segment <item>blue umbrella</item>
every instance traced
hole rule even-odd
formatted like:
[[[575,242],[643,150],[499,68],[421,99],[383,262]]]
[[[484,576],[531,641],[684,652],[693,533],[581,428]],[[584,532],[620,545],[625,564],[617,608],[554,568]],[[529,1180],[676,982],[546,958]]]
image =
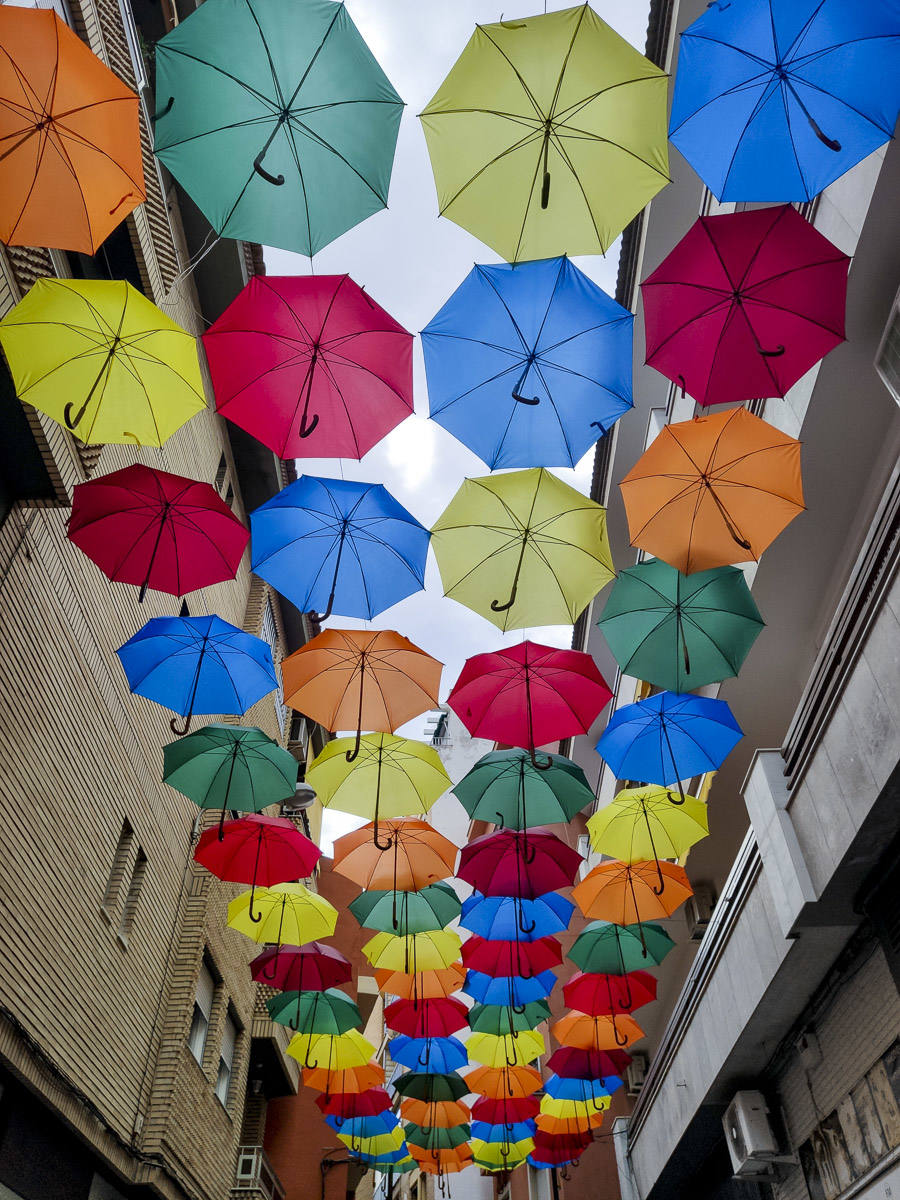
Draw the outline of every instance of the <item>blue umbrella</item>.
[[[172,718],[170,728],[178,736],[187,733],[194,712],[209,714],[243,714],[264,695],[279,687],[270,649],[267,643],[212,615],[193,617],[159,617],[151,619],[117,651],[132,692],[147,697],[188,719],[180,730]]]
[[[378,1114],[356,1117],[343,1118],[333,1115],[327,1115],[324,1120],[333,1129],[342,1134],[360,1139],[378,1136],[389,1133],[399,1125],[399,1120],[393,1112],[387,1111]]]
[[[535,1123],[532,1119],[506,1124],[492,1124],[482,1121],[472,1121],[471,1126],[471,1138],[494,1143],[502,1142],[512,1143],[532,1137],[535,1131]]]
[[[596,749],[619,778],[666,786],[677,782],[682,801],[684,796],[680,781],[718,768],[743,735],[726,701],[696,695],[663,692],[617,710],[597,744]]]
[[[602,1099],[609,1096],[622,1086],[622,1080],[616,1076],[605,1076],[602,1081],[577,1078],[563,1078],[552,1073],[544,1082],[544,1092],[552,1098],[585,1102]]]
[[[565,1163],[548,1163],[542,1161],[530,1153],[526,1160],[527,1164],[537,1170],[555,1170],[558,1168],[568,1166],[573,1164],[578,1160],[574,1159],[567,1160]]]
[[[507,1005],[519,1007],[529,1002],[548,997],[557,981],[555,973],[550,970],[540,972],[532,978],[526,979],[516,976],[493,977],[483,973],[467,970],[463,992],[479,1003],[489,1005]]]
[[[900,106],[900,31],[895,0],[735,0],[715,3],[682,33],[669,136],[715,195],[722,201],[807,201],[891,138]]]
[[[344,616],[370,619],[422,587],[430,533],[379,484],[319,478],[304,475],[254,511],[250,516],[252,536],[252,569],[295,604],[303,612],[325,608],[319,619],[325,620],[334,610]]]
[[[452,1037],[411,1038],[405,1035],[398,1035],[389,1042],[389,1051],[392,1059],[414,1072],[433,1074],[444,1074],[452,1072],[468,1064],[468,1056],[464,1045],[459,1039]]]
[[[463,902],[460,923],[462,927],[488,940],[507,941],[531,941],[567,930],[575,905],[558,893],[552,892],[533,899],[500,896],[488,897],[476,892]],[[522,926],[530,931],[526,934],[522,933]]]
[[[476,265],[422,333],[431,417],[474,451],[490,468],[574,465],[632,404],[632,316],[564,257],[516,264]]]
[[[402,1147],[395,1151],[377,1155],[366,1154],[365,1152],[348,1147],[348,1154],[356,1161],[384,1170],[392,1167],[396,1164],[403,1164],[402,1171],[413,1169],[406,1166],[407,1161],[411,1161],[408,1149]]]

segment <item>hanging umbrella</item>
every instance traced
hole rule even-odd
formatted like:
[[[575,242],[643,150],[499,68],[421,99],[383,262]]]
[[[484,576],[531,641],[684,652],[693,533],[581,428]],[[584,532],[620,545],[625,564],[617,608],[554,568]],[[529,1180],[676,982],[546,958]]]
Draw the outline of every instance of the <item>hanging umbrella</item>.
[[[390,1110],[392,1103],[390,1095],[384,1088],[375,1087],[357,1094],[351,1093],[327,1096],[323,1095],[317,1096],[314,1101],[324,1115],[337,1117],[345,1119],[353,1117],[369,1116]]]
[[[900,103],[896,82],[900,74],[900,36],[895,5],[886,0],[851,6],[837,0],[802,0],[796,4],[770,3],[760,10],[749,4],[714,5],[682,33],[669,136],[719,200],[807,201],[892,137]]]
[[[585,453],[632,405],[632,316],[564,257],[518,264],[477,265],[421,334],[427,376],[430,416],[481,457],[490,469],[543,466],[576,466]]]
[[[160,446],[206,404],[194,338],[127,282],[97,279],[78,280],[38,278],[25,297],[0,322],[0,342],[19,398],[62,424],[83,442]]]
[[[496,1143],[500,1142],[513,1143],[529,1138],[534,1132],[535,1124],[530,1120],[523,1121],[492,1123],[481,1121],[473,1121],[471,1127],[471,1136],[473,1140],[478,1140],[489,1143]]]
[[[155,152],[221,236],[258,242],[311,256],[356,224],[385,207],[397,134],[403,104],[359,34],[344,5],[325,0],[279,1],[258,9],[245,0],[216,0],[209,9],[198,8],[156,44]]]
[[[364,891],[348,905],[348,909],[362,926],[381,931],[406,935],[445,928],[460,916],[461,904],[451,885],[444,883],[435,883],[420,890],[399,892],[376,890]]]
[[[686,692],[736,675],[764,624],[740,568],[724,566],[685,575],[656,558],[619,572],[598,624],[624,673],[673,691]]]
[[[139,601],[143,600],[149,587],[178,596],[235,577],[249,539],[248,531],[211,485],[152,468],[139,463],[74,486],[67,537],[101,568],[110,580],[140,586]]]
[[[436,970],[450,966],[459,955],[461,942],[458,934],[448,930],[439,930],[403,936],[382,932],[378,933],[362,947],[362,952],[373,967],[383,970],[401,971]]]
[[[702,217],[642,285],[648,363],[684,388],[700,404],[739,403],[759,397],[781,397],[826,354],[844,340],[847,276],[850,260],[789,205]]]
[[[509,940],[534,939],[567,930],[574,907],[569,900],[555,892],[529,899],[501,896],[485,896],[477,892],[463,902],[460,923],[463,928],[491,940]],[[523,926],[529,932],[523,933]]]
[[[340,1035],[362,1024],[362,1018],[358,1008],[344,992],[334,989],[328,989],[321,991],[283,992],[267,1000],[265,1005],[273,1022],[287,1026],[295,1032],[321,1034]]]
[[[250,964],[252,978],[271,987],[286,991],[323,990],[352,981],[352,969],[348,960],[337,949],[314,940],[296,947],[289,946],[264,949]]]
[[[679,859],[698,841],[708,836],[708,811],[705,803],[689,796],[673,804],[669,790],[661,787],[648,786],[624,790],[618,793],[611,802],[593,814],[587,823],[591,844],[598,853],[630,863],[652,860],[659,866],[659,859]],[[665,884],[660,870],[658,887],[661,892]]]
[[[568,822],[595,799],[582,769],[569,759],[559,755],[548,755],[550,763],[533,764],[531,752],[524,749],[497,750],[482,757],[452,789],[472,819],[486,821],[506,828],[521,829],[529,826]]]
[[[407,1072],[393,1081],[393,1088],[402,1096],[431,1102],[460,1100],[468,1093],[469,1089],[465,1080],[455,1072],[445,1073],[419,1073]]]
[[[282,883],[269,888],[258,889],[255,894],[247,892],[238,895],[228,906],[228,925],[258,943],[271,943],[277,947],[270,969],[274,978],[278,964],[278,952],[282,945],[301,946],[317,938],[333,934],[337,923],[337,910],[326,900],[300,883]],[[251,903],[256,903],[257,913],[251,913]]]
[[[661,926],[645,923],[640,926],[628,924],[623,925],[601,921],[591,921],[580,933],[568,952],[568,957],[585,972],[624,975],[651,965],[659,965],[676,944]]]
[[[593,1140],[592,1131],[579,1135],[549,1134],[542,1131],[537,1131],[534,1138],[534,1148],[531,1158],[547,1167],[563,1166],[576,1161]]]
[[[453,1148],[427,1148],[420,1147],[411,1142],[409,1148],[411,1154],[418,1162],[423,1171],[439,1174],[452,1173],[460,1170],[473,1160],[470,1149],[465,1145]]]
[[[355,1140],[365,1140],[385,1134],[389,1134],[399,1126],[399,1122],[393,1112],[388,1111],[375,1114],[346,1118],[329,1114],[325,1115],[325,1123],[337,1132]]]
[[[503,631],[547,624],[571,624],[614,575],[603,508],[540,467],[534,469],[465,480],[432,529],[432,539],[445,594],[485,617]]]
[[[548,970],[528,978],[513,975],[496,977],[488,974],[469,970],[465,977],[464,992],[478,1003],[488,1005],[507,1005],[522,1012],[529,1003],[548,998],[558,979],[553,971]]]
[[[254,920],[253,895],[257,886],[269,886],[310,876],[321,855],[319,848],[295,827],[291,820],[252,814],[243,818],[222,823],[201,833],[193,858],[218,878],[226,881],[252,884],[249,911],[250,919]]]
[[[412,718],[437,705],[442,664],[395,631],[327,629],[282,661],[282,671],[285,702],[330,730],[357,728],[357,738],[364,729],[390,733]]]
[[[425,814],[435,801],[451,787],[451,781],[436,750],[428,744],[384,733],[374,733],[352,738],[339,738],[328,742],[307,770],[306,781],[314,790],[321,805],[357,816],[372,818],[372,839],[377,848],[386,851],[392,847],[391,834],[387,841],[379,841],[379,819]]]
[[[117,651],[132,692],[146,697],[186,718],[183,728],[178,728],[174,717],[169,721],[172,732],[179,736],[188,732],[194,712],[242,714],[264,696],[278,687],[270,646],[266,643],[214,616],[153,617]]]
[[[624,227],[668,181],[665,117],[667,77],[585,5],[540,16],[477,26],[465,50],[421,115],[442,214],[480,238],[507,261],[571,254],[604,254]]]
[[[415,1006],[408,1000],[402,998],[386,1006],[383,1013],[385,1023],[390,1029],[413,1038],[442,1038],[468,1027],[468,1007],[459,1000],[448,998],[433,998],[426,1004]]]
[[[375,1047],[362,1036],[357,1029],[350,1029],[345,1033],[338,1035],[307,1033],[296,1033],[289,1043],[286,1052],[301,1062],[305,1069],[324,1069],[335,1071],[364,1066],[375,1053]]]
[[[416,891],[454,874],[457,852],[457,847],[422,820],[390,818],[382,821],[381,826],[386,832],[390,849],[381,849],[374,841],[374,826],[370,823],[334,841],[334,870],[364,888],[389,889],[395,893],[407,890]]]
[[[422,1001],[449,996],[460,990],[466,979],[466,973],[461,963],[453,963],[448,967],[433,971],[425,970],[410,973],[385,970],[375,970],[375,979],[380,992],[418,1001]]]
[[[303,612],[325,608],[319,618],[322,622],[335,611],[345,616],[372,619],[385,609],[424,587],[424,572],[430,533],[381,485],[303,475],[251,513],[252,569],[291,601]]]
[[[632,1011],[656,999],[657,983],[656,977],[643,969],[623,975],[598,973],[576,973],[563,988],[565,1002],[568,1007],[590,1015],[613,1014]]]
[[[497,1035],[518,1033],[524,1030],[533,1030],[540,1024],[550,1018],[549,1002],[543,1000],[537,1000],[524,1005],[522,1011],[512,1005],[494,1005],[476,1004],[467,1012],[468,1024],[473,1031]]]
[[[549,830],[539,828],[526,832],[504,829],[472,839],[461,851],[456,875],[486,895],[522,896],[531,899],[553,890],[571,885],[582,862],[583,857]]]
[[[718,768],[743,735],[726,701],[707,697],[662,692],[616,710],[597,744],[598,751],[619,779],[628,779],[664,785],[692,777]],[[678,782],[679,802],[683,804],[686,798]]]
[[[255,275],[203,336],[219,413],[257,438],[282,458],[360,458],[413,411],[412,384],[412,336],[347,276],[287,276]]]
[[[139,99],[51,9],[27,9],[10,6],[0,8],[0,42],[4,51],[0,65],[0,139],[4,186],[0,190],[0,241],[8,245],[47,246],[93,255],[117,225],[145,198],[139,126]]]
[[[473,1139],[470,1145],[474,1161],[484,1169],[504,1171],[511,1169],[525,1161],[528,1155],[534,1148],[534,1141],[530,1136],[517,1141],[486,1142],[482,1139]]]
[[[571,1012],[551,1026],[551,1033],[560,1044],[582,1049],[608,1050],[631,1045],[644,1036],[644,1031],[629,1014],[614,1016],[610,1015],[590,1016],[577,1012]]]
[[[540,1072],[533,1067],[505,1065],[499,1068],[479,1067],[467,1073],[466,1082],[470,1091],[496,1100],[507,1098],[520,1098],[531,1095],[543,1085]]]
[[[583,1105],[597,1103],[605,1108],[609,1106],[611,1094],[623,1086],[620,1078],[613,1076],[602,1082],[597,1078],[564,1077],[554,1073],[545,1080],[544,1089],[545,1097],[560,1100],[575,1101]],[[608,1056],[617,1055],[630,1062],[630,1056],[620,1050],[594,1052],[590,1051],[576,1052],[586,1054],[597,1053]],[[563,1047],[557,1054],[576,1053],[573,1048]]]
[[[407,1157],[407,1150],[403,1136],[402,1130],[399,1125],[387,1133],[383,1133],[372,1136],[357,1136],[350,1133],[338,1133],[336,1137],[353,1151],[370,1158],[376,1157],[384,1159],[394,1153],[403,1158]]]
[[[620,484],[632,543],[687,574],[723,565],[756,560],[786,526],[804,509],[800,467],[800,443],[742,408],[732,408],[713,415],[665,426]]]
[[[572,896],[585,916],[607,920],[623,925],[638,923],[643,919],[663,919],[670,915],[694,893],[682,867],[666,862],[648,862],[629,864],[610,860],[594,868],[572,891]],[[661,890],[658,882],[660,875],[664,881]]]
[[[409,1144],[426,1149],[449,1149],[461,1146],[469,1140],[469,1128],[467,1124],[455,1127],[423,1127],[413,1123],[406,1123],[404,1127],[404,1134]]]
[[[377,1062],[371,1061],[360,1067],[339,1069],[325,1067],[302,1069],[303,1085],[319,1091],[326,1097],[337,1096],[357,1095],[384,1084],[385,1080],[384,1070]]]
[[[544,1036],[535,1031],[524,1031],[516,1035],[495,1035],[483,1033],[472,1033],[466,1044],[468,1055],[471,1061],[495,1068],[527,1065],[545,1052]]]
[[[509,1124],[519,1121],[534,1119],[540,1110],[540,1102],[535,1096],[495,1099],[485,1096],[474,1102],[471,1111],[473,1120],[494,1124]]]
[[[551,1135],[576,1136],[600,1127],[603,1123],[605,1110],[595,1112],[577,1111],[565,1116],[558,1116],[542,1112],[535,1120],[535,1128]]]
[[[388,1045],[390,1056],[396,1062],[412,1071],[438,1074],[453,1072],[468,1064],[468,1056],[466,1048],[462,1042],[453,1037],[411,1037],[401,1034],[391,1040]]]
[[[556,1050],[547,1060],[547,1067],[556,1073],[557,1077],[597,1082],[605,1090],[611,1090],[616,1077],[621,1075],[632,1060],[630,1055],[621,1049],[599,1050],[584,1050],[565,1046]]]
[[[556,938],[547,937],[531,941],[493,941],[484,939],[477,935],[472,935],[462,945],[462,961],[467,968],[497,977],[502,976],[517,976],[527,979],[562,963],[562,946]]]
[[[296,759],[258,728],[212,723],[197,731],[164,746],[164,782],[185,795],[201,808],[221,810],[220,829],[228,810],[253,812],[294,797],[299,765]]]
[[[435,1101],[431,1102],[414,1099],[403,1099],[400,1104],[400,1116],[416,1124],[427,1127],[448,1128],[468,1123],[471,1114],[468,1106],[460,1101]]]
[[[551,762],[579,779],[560,756],[536,760],[534,747],[586,732],[613,695],[588,653],[546,646],[527,640],[518,645],[468,658],[447,700],[473,737],[485,738],[530,750],[532,765],[547,770]],[[492,765],[500,760],[491,755],[485,757]]]

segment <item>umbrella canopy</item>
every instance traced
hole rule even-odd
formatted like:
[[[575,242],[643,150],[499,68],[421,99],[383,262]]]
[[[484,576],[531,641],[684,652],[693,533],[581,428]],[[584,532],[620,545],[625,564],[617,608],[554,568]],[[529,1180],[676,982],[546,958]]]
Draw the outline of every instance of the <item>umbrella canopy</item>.
[[[622,1086],[621,1080],[614,1076],[602,1083],[599,1078],[588,1078],[566,1077],[552,1073],[544,1082],[545,1097],[561,1100],[575,1101],[581,1104],[594,1104],[608,1106],[610,1094]],[[617,1055],[628,1061],[631,1057],[622,1050],[594,1052],[590,1051],[578,1052],[586,1054],[597,1053],[608,1056]],[[565,1047],[555,1053],[561,1054],[574,1052],[572,1048]]]
[[[338,1133],[337,1137],[354,1152],[358,1152],[364,1158],[380,1158],[384,1161],[390,1161],[389,1156],[395,1154],[400,1158],[408,1157],[402,1131],[398,1124],[389,1132],[367,1136],[361,1136],[350,1133]]]
[[[590,1015],[611,1014],[631,1011],[655,1000],[657,992],[657,979],[646,970],[637,970],[624,975],[597,973],[576,973],[563,988],[565,1002],[568,1007]]]
[[[133,465],[75,486],[67,535],[112,581],[138,585],[142,601],[149,587],[178,596],[235,577],[250,534],[211,485],[138,464]]]
[[[614,575],[603,508],[542,468],[465,480],[431,530],[445,595],[458,601],[504,630],[551,624],[570,624]]]
[[[708,835],[708,811],[705,803],[689,796],[673,804],[669,790],[656,786],[647,786],[620,791],[611,802],[593,814],[587,824],[592,847],[601,854],[630,863],[652,860],[658,863],[660,858],[680,859],[694,844]],[[659,887],[665,886],[660,875]]]
[[[472,935],[462,945],[462,961],[467,968],[497,977],[502,976],[519,976],[527,979],[562,963],[562,948],[560,942],[551,936],[531,941],[520,940],[504,941],[493,941],[484,939],[477,935]]]
[[[589,1084],[594,1080],[606,1090],[610,1090],[615,1077],[621,1075],[631,1061],[631,1056],[621,1049],[599,1050],[583,1050],[567,1046],[557,1049],[547,1060],[547,1065],[559,1078],[583,1080]]]
[[[305,1033],[340,1035],[362,1024],[362,1019],[358,1008],[344,992],[334,989],[318,991],[283,992],[266,1000],[267,1009],[272,1020],[293,1030]]]
[[[268,888],[257,889],[256,893],[245,892],[233,899],[228,906],[228,926],[239,931],[258,943],[271,943],[276,945],[301,946],[317,938],[333,934],[337,923],[337,910],[324,898],[300,883],[281,883]],[[257,913],[252,913],[251,904],[256,905]]]
[[[567,930],[574,907],[569,900],[555,892],[529,899],[503,896],[485,896],[477,892],[463,902],[460,923],[462,927],[483,937],[494,940],[509,940],[534,939]]]
[[[282,673],[285,702],[330,730],[351,729],[391,732],[412,718],[437,705],[442,664],[395,631],[348,630],[327,629],[282,661]]]
[[[572,896],[586,917],[606,920],[622,925],[638,924],[643,919],[663,919],[670,915],[694,893],[682,867],[666,862],[647,862],[628,864],[616,861],[599,863],[573,890]]]
[[[448,998],[435,998],[422,1005],[414,1005],[410,1000],[402,998],[386,1006],[384,1010],[384,1022],[389,1028],[412,1038],[442,1038],[468,1027],[468,1007],[459,1000]]]
[[[651,559],[619,572],[598,624],[623,672],[663,688],[683,693],[737,675],[764,623],[739,567],[724,566],[685,575],[661,560]]]
[[[252,569],[304,612],[322,608],[321,621],[334,611],[350,617],[369,619],[424,587],[424,571],[429,539],[428,531],[381,485],[303,475],[251,513]]]
[[[462,1042],[453,1037],[427,1037],[415,1038],[404,1035],[398,1035],[389,1042],[389,1051],[392,1059],[396,1062],[412,1071],[438,1074],[453,1072],[468,1064],[468,1056],[466,1048]]]
[[[265,695],[278,687],[270,646],[266,643],[213,615],[152,618],[116,652],[120,660],[132,692],[146,697],[186,718],[184,728],[178,728],[173,717],[169,726],[176,735],[188,733],[193,712],[242,714]]]
[[[399,1123],[393,1112],[384,1112],[379,1113],[345,1118],[328,1113],[325,1118],[326,1124],[331,1128],[340,1133],[353,1138],[365,1140],[397,1129]]]
[[[533,1067],[505,1065],[499,1068],[479,1067],[469,1072],[465,1078],[471,1092],[496,1100],[520,1098],[530,1096],[542,1086],[541,1073]]]
[[[632,404],[632,316],[564,257],[518,264],[477,265],[422,333],[431,417],[474,451],[490,468],[549,466],[573,466]]]
[[[450,966],[459,955],[461,943],[459,935],[449,930],[440,930],[402,936],[380,931],[362,947],[362,952],[374,968],[397,971],[436,970]]]
[[[629,1014],[591,1016],[578,1012],[571,1012],[551,1026],[551,1033],[560,1044],[582,1049],[608,1050],[630,1045],[644,1036],[644,1031]]]
[[[536,1000],[522,1006],[476,1004],[467,1012],[468,1024],[474,1032],[490,1033],[495,1035],[512,1034],[527,1030],[532,1030],[550,1017],[549,1003],[544,1000]]]
[[[251,814],[238,820],[229,821],[203,831],[194,852],[194,859],[221,880],[251,884],[254,890],[258,885],[267,886],[310,876],[321,855],[319,847],[298,830],[291,820]],[[253,901],[251,892],[250,911],[252,920]]]
[[[287,1053],[301,1062],[305,1069],[326,1069],[330,1071],[339,1071],[364,1066],[375,1053],[375,1047],[362,1036],[357,1029],[351,1029],[339,1035],[307,1033],[295,1033],[288,1045]]]
[[[623,976],[651,965],[658,965],[676,944],[661,926],[645,923],[641,925],[623,925],[602,921],[591,921],[579,934],[568,953],[568,957],[586,973],[603,973]]]
[[[470,1091],[465,1080],[455,1072],[445,1073],[419,1073],[407,1072],[393,1081],[394,1088],[402,1096],[431,1102],[440,1101],[453,1101],[462,1099]]]
[[[784,396],[788,389],[844,338],[847,278],[850,260],[790,205],[702,217],[642,285],[648,363],[687,390],[701,404],[738,403],[759,397]]]
[[[549,830],[539,828],[526,832],[504,829],[473,839],[461,850],[457,875],[486,895],[521,896],[531,899],[553,890],[571,885],[583,857]]]
[[[530,1136],[517,1141],[511,1142],[502,1140],[498,1142],[488,1142],[482,1139],[473,1139],[470,1144],[474,1161],[485,1169],[503,1171],[513,1168],[526,1160],[528,1155],[534,1148],[534,1141]]]
[[[550,994],[557,981],[556,975],[550,970],[541,972],[529,978],[513,975],[495,977],[490,974],[469,970],[465,977],[464,992],[478,1003],[488,1005],[506,1005],[519,1008],[534,1001],[546,999]]]
[[[546,646],[527,640],[495,652],[476,655],[467,660],[448,698],[448,703],[472,735],[532,750],[537,746],[586,732],[613,695],[589,654],[577,651]],[[567,760],[551,757],[554,766],[563,768],[580,781],[565,765]],[[500,760],[489,754],[475,766],[488,760],[492,766]],[[547,770],[547,764],[542,758],[540,767]]]
[[[380,992],[418,1001],[450,996],[461,989],[466,979],[466,973],[461,963],[453,963],[448,967],[433,971],[420,970],[416,972],[398,972],[380,969],[375,971],[375,978]]]
[[[545,1044],[543,1036],[535,1031],[524,1031],[515,1035],[495,1035],[484,1033],[472,1033],[467,1041],[466,1046],[470,1060],[494,1068],[520,1066],[527,1065],[545,1052]]]
[[[220,809],[223,815],[229,810],[256,812],[272,804],[287,800],[295,795],[299,765],[296,759],[258,728],[212,723],[195,732],[164,746],[164,781],[203,808]]]
[[[585,1133],[601,1126],[604,1119],[604,1110],[595,1112],[583,1111],[564,1116],[559,1116],[544,1112],[538,1115],[535,1121],[535,1128],[548,1134],[570,1136]]]
[[[586,4],[540,16],[477,26],[465,50],[421,115],[442,214],[474,234],[509,262],[555,255],[604,253],[624,227],[668,181],[665,117],[667,77],[607,25]]]
[[[800,443],[742,408],[734,408],[712,415],[665,426],[620,483],[632,543],[686,573],[757,559],[785,527],[804,509],[800,465]]]
[[[439,1101],[429,1102],[410,1098],[402,1100],[400,1106],[401,1117],[421,1126],[446,1128],[467,1123],[471,1114],[467,1105],[459,1101]]]
[[[849,6],[837,0],[802,0],[792,4],[769,3],[762,10],[748,4],[714,5],[682,33],[670,126],[670,138],[719,200],[806,202],[892,136],[900,104],[896,81],[900,73],[900,44],[895,7],[887,0]]]
[[[530,751],[524,749],[496,750],[482,757],[468,773],[453,787],[453,791],[473,820],[484,820],[507,828],[520,829],[528,826],[570,822],[578,812],[594,801],[594,795],[581,768],[569,759],[559,755],[549,755],[550,763],[534,765]]]
[[[325,1067],[303,1068],[302,1077],[304,1085],[330,1096],[358,1095],[384,1084],[385,1077],[383,1068],[376,1061],[371,1061],[360,1067],[339,1069]]]
[[[348,960],[337,949],[314,940],[296,947],[266,948],[250,964],[252,978],[280,990],[296,991],[322,990],[352,981],[352,969]]]
[[[366,1116],[388,1111],[392,1104],[390,1094],[383,1088],[375,1087],[357,1094],[350,1093],[327,1096],[321,1095],[316,1097],[315,1102],[324,1115],[339,1117],[343,1119]]]
[[[464,1145],[453,1148],[427,1148],[419,1147],[414,1143],[410,1143],[410,1153],[419,1163],[421,1170],[440,1175],[457,1172],[462,1169],[472,1161],[471,1149]]]
[[[416,891],[454,874],[458,848],[424,821],[415,819],[392,819],[380,822],[390,849],[383,849],[374,842],[374,826],[370,823],[334,841],[334,870],[365,888],[389,889],[396,893],[405,890]]]
[[[472,1139],[490,1143],[497,1143],[501,1142],[514,1143],[528,1138],[533,1134],[535,1126],[533,1121],[525,1120],[505,1123],[496,1123],[481,1121],[473,1121],[471,1128]]]
[[[414,1123],[406,1123],[404,1127],[404,1133],[407,1140],[410,1144],[425,1149],[449,1149],[461,1146],[468,1141],[470,1132],[468,1124],[451,1127],[424,1127]]]
[[[290,276],[254,275],[237,297],[203,335],[218,411],[285,459],[316,457],[360,458],[413,411],[412,386],[412,336],[347,276]]]
[[[444,883],[436,883],[417,891],[398,892],[375,890],[363,892],[347,906],[361,926],[385,932],[412,934],[445,928],[461,914],[461,903],[451,885]]]
[[[97,279],[78,280],[39,278],[24,298],[0,322],[0,341],[19,398],[62,424],[83,442],[160,446],[206,404],[194,338],[127,282]]]
[[[344,5],[325,0],[279,0],[260,11],[245,0],[217,0],[210,9],[196,9],[156,44],[155,151],[221,236],[253,241],[311,255],[386,204],[394,150],[403,104],[359,34]]]
[[[473,1120],[494,1124],[509,1124],[519,1121],[534,1119],[540,1110],[540,1101],[534,1096],[495,1099],[485,1096],[474,1102],[471,1111]]]
[[[52,9],[26,9],[5,5],[0,13],[0,42],[4,50],[0,71],[0,144],[4,145],[3,187],[0,191],[0,241],[8,245],[47,246],[93,255],[113,230],[145,197],[137,95],[100,61]]]
[[[717,769],[743,735],[726,701],[711,698],[663,692],[619,709],[614,713],[597,745],[597,749],[619,779],[629,779],[664,785]]]

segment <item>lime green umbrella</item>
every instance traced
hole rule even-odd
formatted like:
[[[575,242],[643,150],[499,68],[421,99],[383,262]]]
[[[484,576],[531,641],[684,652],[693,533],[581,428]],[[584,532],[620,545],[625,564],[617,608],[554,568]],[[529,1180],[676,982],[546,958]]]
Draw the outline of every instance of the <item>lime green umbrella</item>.
[[[432,542],[446,595],[474,610],[503,630],[554,624],[570,624],[614,575],[606,527],[606,510],[541,467],[465,480],[432,529]]]
[[[487,1033],[499,1036],[534,1030],[543,1022],[550,1019],[549,1001],[543,1000],[529,1002],[522,1006],[476,1004],[470,1010],[468,1016],[470,1028],[476,1033]]]
[[[330,988],[323,991],[290,991],[281,993],[267,1000],[267,1009],[272,1020],[297,1032],[313,1034],[341,1035],[361,1025],[362,1019],[358,1008],[342,990]]]
[[[461,914],[461,903],[454,889],[447,883],[440,882],[426,886],[418,892],[385,890],[365,890],[347,906],[362,926],[384,932],[407,935],[444,929]]]
[[[411,1122],[404,1125],[405,1137],[407,1141],[424,1149],[449,1149],[464,1144],[469,1140],[470,1132],[470,1126],[466,1124],[450,1127],[421,1126]]]
[[[531,750],[517,748],[491,752],[481,758],[453,790],[471,818],[518,830],[555,823],[567,823],[596,799],[581,768],[567,757],[549,753],[549,764],[534,765]]]
[[[510,262],[572,254],[603,254],[621,231],[668,181],[666,113],[667,76],[603,22],[587,4],[542,15],[479,26],[421,117],[433,167],[441,214],[468,230]]]
[[[621,974],[661,963],[675,943],[660,925],[643,923],[621,926],[602,921],[593,921],[586,926],[576,939],[567,955],[584,973]]]

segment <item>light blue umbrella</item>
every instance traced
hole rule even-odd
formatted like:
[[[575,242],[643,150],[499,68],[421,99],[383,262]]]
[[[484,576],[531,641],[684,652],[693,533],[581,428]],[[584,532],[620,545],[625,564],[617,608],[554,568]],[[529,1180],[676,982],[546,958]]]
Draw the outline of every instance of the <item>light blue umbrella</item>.
[[[405,1035],[398,1035],[389,1042],[389,1051],[392,1059],[415,1073],[446,1074],[468,1065],[468,1056],[464,1044],[455,1037],[412,1038]]]
[[[543,971],[528,979],[517,976],[492,977],[484,973],[468,970],[462,991],[479,1003],[487,1005],[507,1005],[518,1008],[534,1000],[544,999],[550,995],[557,981],[557,975],[551,970]]]
[[[505,941],[531,941],[567,930],[575,905],[555,891],[532,899],[509,896],[488,897],[476,892],[463,902],[460,923],[463,928],[488,940]]]
[[[496,1143],[500,1142],[509,1143],[520,1141],[533,1136],[536,1127],[534,1120],[527,1120],[506,1124],[491,1124],[481,1121],[472,1121],[471,1126],[471,1138]]]
[[[553,1098],[585,1102],[602,1099],[609,1096],[623,1086],[622,1081],[618,1076],[605,1076],[602,1081],[578,1078],[566,1078],[553,1074],[544,1081],[544,1092]]]

